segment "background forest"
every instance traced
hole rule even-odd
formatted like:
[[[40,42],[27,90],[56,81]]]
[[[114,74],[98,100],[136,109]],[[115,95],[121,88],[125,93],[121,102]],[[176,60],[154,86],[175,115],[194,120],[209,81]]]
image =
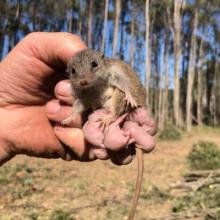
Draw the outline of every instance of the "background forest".
[[[214,0],[105,0],[101,1],[95,0],[38,0],[0,0],[0,58],[2,58],[13,48],[15,44],[27,34],[34,31],[65,31],[78,34],[87,44],[91,48],[104,51],[107,56],[123,59],[132,65],[140,75],[147,92],[147,101],[149,108],[158,121],[159,128],[163,129],[168,123],[191,132],[192,125],[207,125],[216,126],[220,124],[220,0]]]
[[[132,65],[139,75],[146,89],[148,108],[157,120],[160,131],[156,136],[156,149],[149,154],[145,154],[144,179],[138,206],[135,216],[135,220],[220,220],[220,214],[220,35],[220,0],[55,0],[0,0],[0,60],[27,34],[34,31],[64,31],[78,34],[87,43],[88,47],[98,50],[104,51],[106,56],[123,59]],[[120,220],[127,219],[134,189],[137,170],[137,160],[125,166],[116,166],[109,161],[98,160],[87,163],[77,161],[65,162],[61,160],[52,160],[28,157],[24,155],[18,155],[0,168],[0,220]]]

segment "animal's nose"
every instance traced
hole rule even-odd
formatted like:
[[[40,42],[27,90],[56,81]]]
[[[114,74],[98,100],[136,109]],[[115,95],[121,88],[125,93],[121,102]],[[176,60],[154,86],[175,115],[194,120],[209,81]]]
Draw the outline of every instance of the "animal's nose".
[[[84,79],[80,81],[80,85],[83,86],[87,85],[88,83],[89,82],[85,79]]]

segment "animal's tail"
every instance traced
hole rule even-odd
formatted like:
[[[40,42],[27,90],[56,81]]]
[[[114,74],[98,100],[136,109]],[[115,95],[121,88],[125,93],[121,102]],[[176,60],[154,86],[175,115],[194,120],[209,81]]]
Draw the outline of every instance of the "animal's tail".
[[[142,184],[144,168],[144,164],[143,153],[142,149],[136,144],[137,160],[138,167],[137,168],[137,176],[135,189],[132,201],[132,204],[129,215],[128,220],[133,220],[133,219],[136,209],[140,195],[141,188]]]

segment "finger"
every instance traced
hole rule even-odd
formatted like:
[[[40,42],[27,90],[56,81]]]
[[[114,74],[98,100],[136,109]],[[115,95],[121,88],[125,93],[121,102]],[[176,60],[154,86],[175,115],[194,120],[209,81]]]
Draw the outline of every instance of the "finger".
[[[63,80],[59,82],[58,82],[55,87],[54,91],[55,95],[57,98],[58,99],[66,104],[71,105],[72,105],[74,101],[74,96],[73,98],[72,92],[71,85],[69,80]]]
[[[45,107],[45,111],[49,120],[60,123],[65,119],[69,117],[72,113],[72,107],[68,106],[61,105],[59,100],[52,100],[47,103]],[[82,126],[82,119],[81,115],[77,114],[75,118],[74,116],[74,120],[73,120],[67,125],[70,127],[81,128]]]
[[[56,125],[54,128],[54,130],[55,134],[60,141],[66,145],[66,148],[69,150],[66,150],[66,156],[64,159],[70,160],[72,159],[76,159],[82,161],[89,161],[97,159],[92,148],[87,144],[85,140],[81,129],[75,128],[66,128]]]
[[[60,32],[55,33],[39,32],[33,32],[25,37],[24,39],[18,46],[22,45],[21,48],[26,49],[28,47],[29,51],[24,51],[32,54],[29,55],[33,55],[37,57],[43,61],[50,66],[54,66],[55,62],[58,65],[66,65],[69,59],[78,52],[87,48],[84,42],[76,35],[68,33]],[[27,45],[28,46],[26,47],[24,47],[23,43]]]

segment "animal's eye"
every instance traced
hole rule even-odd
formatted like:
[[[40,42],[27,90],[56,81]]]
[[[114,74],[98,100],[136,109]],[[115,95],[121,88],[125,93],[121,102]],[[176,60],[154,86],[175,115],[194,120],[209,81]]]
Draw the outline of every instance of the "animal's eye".
[[[72,74],[75,74],[76,72],[75,68],[72,68],[71,71]]]
[[[93,61],[91,63],[91,67],[94,68],[98,66],[97,62]]]

